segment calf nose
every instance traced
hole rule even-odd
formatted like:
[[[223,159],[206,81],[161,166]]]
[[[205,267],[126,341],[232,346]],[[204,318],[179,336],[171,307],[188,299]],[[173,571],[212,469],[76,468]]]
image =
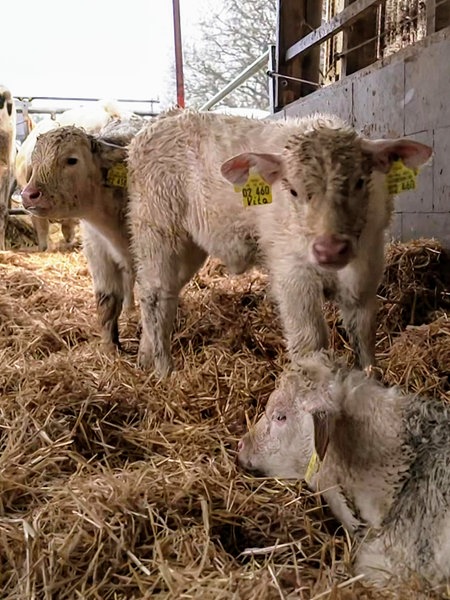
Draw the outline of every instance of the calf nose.
[[[27,208],[33,207],[37,205],[42,196],[41,191],[35,187],[28,185],[22,190],[21,194],[23,206]]]
[[[325,235],[317,237],[312,246],[312,250],[315,258],[319,264],[323,265],[340,266],[345,266],[349,261],[351,253],[351,248],[349,240],[340,236],[332,235]]]

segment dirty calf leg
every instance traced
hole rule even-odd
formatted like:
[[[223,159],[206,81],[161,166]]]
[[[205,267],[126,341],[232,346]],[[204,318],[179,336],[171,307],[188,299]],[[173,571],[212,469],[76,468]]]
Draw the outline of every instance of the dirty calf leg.
[[[106,349],[110,350],[114,347],[120,347],[118,325],[118,321],[122,308],[124,294],[121,269],[111,256],[103,239],[91,230],[85,229],[88,234],[84,238],[84,251],[93,280],[99,322],[101,327],[101,337]]]
[[[145,263],[138,263],[137,281],[138,285],[142,324],[142,332],[139,350],[138,363],[143,368],[154,368],[159,378],[169,375],[173,368],[173,363],[170,350],[170,340],[178,302],[179,293],[185,284],[201,266],[206,257],[206,253],[191,241],[186,241],[175,252],[173,248],[164,248],[163,242],[158,246],[152,243],[154,250],[151,255],[146,257]]]
[[[296,269],[291,271],[279,273],[273,276],[273,291],[278,305],[281,320],[291,361],[295,364],[304,355],[328,346],[328,328],[323,315],[323,298],[322,285],[313,272],[308,269]]]
[[[0,250],[6,250],[6,229],[8,217],[9,199],[9,181],[7,175],[2,175],[0,171]]]
[[[6,249],[6,230],[8,214],[8,211],[6,207],[0,206],[0,251],[2,251]]]
[[[351,345],[354,350],[356,359],[356,367],[364,368],[375,364],[376,317],[378,304],[375,296],[365,299],[350,303],[340,302],[340,305],[344,326],[348,334]]]
[[[122,299],[120,295],[113,291],[99,291],[95,291],[97,311],[102,333],[102,340],[107,348],[111,348],[115,346],[120,349],[118,322],[122,307]]]

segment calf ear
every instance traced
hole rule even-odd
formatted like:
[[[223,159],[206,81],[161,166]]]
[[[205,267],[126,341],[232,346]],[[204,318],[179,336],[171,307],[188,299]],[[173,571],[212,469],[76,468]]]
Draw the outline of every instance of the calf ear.
[[[314,427],[314,439],[315,449],[320,460],[322,461],[325,456],[329,441],[330,431],[330,415],[324,411],[312,412]]]
[[[103,166],[107,167],[120,162],[125,162],[128,154],[128,150],[127,146],[123,146],[98,138],[91,138],[91,149],[93,153],[98,155]]]
[[[406,166],[410,168],[417,168],[427,162],[432,153],[432,148],[424,144],[403,138],[397,139],[387,139],[371,140],[363,139],[361,145],[363,152],[371,156],[373,161],[374,168],[384,173],[388,172],[391,165],[395,160],[401,159]]]
[[[221,174],[230,182],[234,184],[243,185],[247,182],[249,174],[250,168],[254,167],[267,183],[271,184],[281,177],[282,171],[282,160],[280,154],[254,153],[243,153],[233,157],[221,165]]]

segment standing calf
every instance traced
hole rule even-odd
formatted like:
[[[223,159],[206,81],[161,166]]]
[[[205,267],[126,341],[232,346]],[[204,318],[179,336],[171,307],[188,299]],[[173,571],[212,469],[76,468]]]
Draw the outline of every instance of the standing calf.
[[[123,305],[127,308],[133,305],[134,272],[130,250],[126,215],[128,199],[126,179],[122,179],[116,168],[125,170],[126,145],[142,126],[143,120],[136,117],[126,124],[118,121],[116,133],[113,125],[108,125],[104,135],[93,136],[76,127],[61,127],[43,134],[37,139],[31,160],[31,175],[28,183],[22,192],[23,206],[32,213],[41,217],[62,219],[73,218],[81,219],[84,250],[93,279],[99,317],[102,328],[103,341],[108,345],[119,345],[118,319]]]
[[[118,119],[128,121],[132,113],[124,112],[116,102],[103,100],[88,105],[67,110],[57,116],[57,120],[45,119],[39,122],[29,133],[18,152],[15,163],[15,172],[17,183],[20,189],[24,189],[29,180],[31,173],[31,157],[37,139],[41,134],[59,127],[72,125],[83,129],[90,134],[97,134],[111,123],[117,124]],[[32,215],[31,219],[37,234],[39,250],[45,251],[48,245],[49,219]],[[71,244],[74,240],[77,221],[73,219],[61,219],[61,229],[66,243]]]
[[[317,115],[307,119],[280,121],[260,121],[239,117],[183,111],[176,116],[154,122],[130,143],[130,222],[135,253],[143,330],[139,352],[139,363],[145,367],[155,366],[160,376],[171,372],[170,337],[180,290],[210,255],[221,259],[232,273],[241,273],[256,263],[264,263],[268,267],[291,359],[295,362],[305,353],[327,346],[328,332],[321,307],[325,293],[338,300],[359,364],[365,366],[374,362],[376,291],[383,272],[384,231],[392,214],[392,199],[386,187],[386,174],[394,160],[401,158],[408,167],[416,168],[431,156],[430,147],[405,139],[371,141],[360,137],[337,117]],[[242,198],[229,183],[244,185],[253,169],[272,185],[273,204],[244,207]]]
[[[14,101],[10,91],[5,87],[0,84],[0,250],[5,250],[6,244],[6,225],[8,214],[10,196],[13,179],[14,163],[16,151],[16,111]]]
[[[296,370],[283,376],[279,389],[272,393],[263,416],[239,443],[239,462],[246,468],[269,476],[304,478],[314,448],[323,462],[311,481],[311,488],[321,492],[335,515],[358,542],[355,564],[356,573],[364,573],[371,582],[382,584],[391,576],[401,578],[415,572],[435,586],[450,582],[450,407],[443,402],[404,394],[397,388],[386,388],[360,371],[339,369],[323,353],[314,353],[298,364]]]

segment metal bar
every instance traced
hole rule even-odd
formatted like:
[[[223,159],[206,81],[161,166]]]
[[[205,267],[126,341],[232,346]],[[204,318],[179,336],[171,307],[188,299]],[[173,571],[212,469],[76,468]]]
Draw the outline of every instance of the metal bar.
[[[249,78],[258,72],[262,67],[266,66],[270,55],[270,48],[265,52],[221,90],[211,98],[211,99],[201,106],[199,110],[204,111],[208,110]]]
[[[284,79],[292,81],[301,83],[305,83],[316,87],[322,87],[322,84],[308,80],[300,78],[290,76],[279,73],[272,71],[268,71],[267,74],[270,78],[275,78]]]
[[[270,76],[270,72],[271,73],[276,71],[276,47],[274,43],[269,46],[269,53],[268,72],[269,78],[268,83],[269,103],[271,115],[275,113],[275,108],[278,104],[277,93],[278,86],[275,78]]]
[[[374,5],[382,2],[385,0],[357,0],[338,14],[331,20],[327,23],[325,23],[287,49],[285,56],[285,62],[305,52],[315,46],[325,41],[353,23],[369,8]]]
[[[27,114],[53,114],[65,112],[67,110],[71,110],[66,107],[44,108],[36,108],[28,107]],[[155,116],[159,114],[151,111],[138,110],[134,110],[133,113],[142,116]],[[17,112],[21,113],[22,111],[21,107],[16,107]]]
[[[20,101],[26,101],[30,102],[36,100],[58,100],[86,102],[97,102],[105,99],[95,98],[66,97],[57,97],[35,96],[14,96],[14,98]],[[118,102],[135,103],[158,103],[161,101],[154,99],[114,99]]]
[[[184,81],[183,68],[182,47],[180,13],[179,0],[173,0],[173,11],[174,33],[175,55],[176,80],[177,98],[177,103],[180,108],[185,108]]]

